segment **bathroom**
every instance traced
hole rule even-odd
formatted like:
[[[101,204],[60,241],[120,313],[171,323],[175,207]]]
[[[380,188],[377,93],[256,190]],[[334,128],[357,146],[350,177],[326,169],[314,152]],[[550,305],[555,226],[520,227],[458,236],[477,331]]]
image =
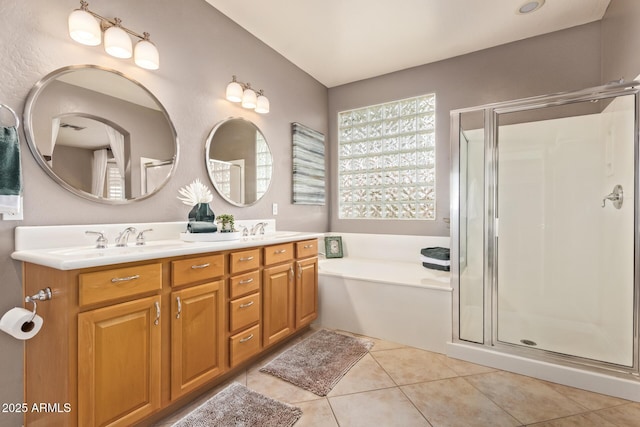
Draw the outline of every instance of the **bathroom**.
[[[106,55],[101,47],[85,47],[70,40],[67,30],[67,15],[79,6],[76,0],[55,1],[35,0],[24,2],[4,2],[0,7],[0,27],[2,31],[0,75],[0,103],[11,106],[20,116],[33,85],[50,72],[70,65],[93,64],[120,71],[148,88],[167,110],[179,138],[179,158],[173,176],[157,194],[132,204],[108,205],[77,197],[54,182],[43,170],[28,150],[24,134],[20,134],[24,183],[24,220],[0,222],[0,284],[2,313],[19,304],[23,296],[21,263],[12,259],[15,226],[159,222],[184,220],[187,208],[176,199],[179,189],[197,178],[209,183],[207,168],[202,158],[207,137],[216,124],[230,116],[247,118],[258,126],[269,142],[274,162],[271,188],[258,203],[242,208],[229,204],[215,193],[211,204],[216,214],[230,213],[238,219],[275,218],[279,229],[295,231],[432,236],[449,236],[450,198],[450,111],[473,106],[593,87],[622,78],[633,80],[640,72],[636,40],[640,39],[640,4],[634,0],[611,0],[601,19],[577,26],[353,82],[329,86],[313,78],[203,0],[91,1],[89,7],[102,15],[121,17],[124,25],[136,31],[149,31],[160,53],[160,70],[148,71],[135,66],[131,60],[120,60]],[[388,221],[339,219],[337,208],[337,154],[336,141],[338,112],[431,93],[437,93],[436,134],[436,212],[434,221]],[[325,205],[300,205],[291,203],[292,172],[291,122],[299,122],[327,136],[327,192]],[[23,343],[0,333],[0,402],[22,402],[23,373]],[[224,90],[233,75],[264,90],[272,105],[269,114],[260,115],[224,100]],[[21,425],[21,415],[1,413],[0,427]],[[0,112],[3,123],[11,121],[5,110]],[[547,0],[546,6],[553,6],[554,0]]]

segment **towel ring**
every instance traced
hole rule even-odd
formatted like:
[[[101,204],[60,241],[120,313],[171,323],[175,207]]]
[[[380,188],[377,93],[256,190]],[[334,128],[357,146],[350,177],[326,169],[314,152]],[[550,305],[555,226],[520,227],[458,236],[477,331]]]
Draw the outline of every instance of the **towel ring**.
[[[14,110],[8,106],[4,104],[0,104],[0,108],[4,108],[10,111],[12,114],[14,118],[16,123],[15,126],[17,129],[20,125],[20,121],[18,116]]]

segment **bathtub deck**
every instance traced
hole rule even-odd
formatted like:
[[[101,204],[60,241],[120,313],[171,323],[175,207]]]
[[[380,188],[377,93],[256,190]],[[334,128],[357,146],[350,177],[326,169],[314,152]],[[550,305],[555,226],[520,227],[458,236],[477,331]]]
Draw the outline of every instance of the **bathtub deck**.
[[[349,257],[347,258],[320,260],[319,267],[319,274],[324,275],[364,280],[372,282],[392,284],[402,286],[410,286],[421,287],[451,292],[450,272],[428,269],[422,266],[420,262],[411,263],[407,262],[373,260],[364,258]]]
[[[413,263],[349,257],[340,259],[321,260],[319,268],[319,316],[316,324],[324,327],[352,332],[441,353],[446,352],[446,342],[451,340],[451,315],[452,291],[449,272],[426,269],[417,261]]]

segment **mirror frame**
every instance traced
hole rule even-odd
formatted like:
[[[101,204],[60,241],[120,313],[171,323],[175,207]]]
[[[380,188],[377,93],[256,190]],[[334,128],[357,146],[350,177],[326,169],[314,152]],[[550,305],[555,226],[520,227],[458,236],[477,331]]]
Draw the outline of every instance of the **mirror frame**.
[[[273,181],[273,153],[268,141],[261,129],[254,123],[250,120],[242,117],[234,117],[232,116],[218,122],[213,128],[207,137],[204,152],[204,157],[205,165],[209,179],[212,183],[216,191],[224,200],[233,205],[239,207],[248,207],[254,205],[264,198],[270,189]],[[269,149],[269,154],[272,167],[272,171],[269,183],[264,193],[261,197],[250,203],[239,203],[225,196],[218,186],[214,178],[214,171],[211,169],[209,159],[209,154],[212,142],[216,132],[220,127],[233,120],[240,120],[250,125],[258,131],[263,137]]]
[[[160,191],[171,179],[175,173],[179,156],[179,141],[175,127],[164,106],[152,92],[139,82],[116,70],[92,64],[73,65],[60,68],[51,72],[38,81],[31,90],[26,101],[23,114],[24,131],[29,148],[39,166],[59,185],[70,192],[85,199],[111,205],[118,205],[127,204],[146,199]],[[124,78],[138,86],[147,93],[151,100],[155,102],[166,120],[175,143],[175,152],[173,158],[173,166],[164,182],[149,193],[130,199],[115,200],[97,196],[74,187],[57,175],[47,163],[39,149],[35,140],[32,111],[39,96],[50,82],[65,74],[82,69],[94,69],[111,73]]]

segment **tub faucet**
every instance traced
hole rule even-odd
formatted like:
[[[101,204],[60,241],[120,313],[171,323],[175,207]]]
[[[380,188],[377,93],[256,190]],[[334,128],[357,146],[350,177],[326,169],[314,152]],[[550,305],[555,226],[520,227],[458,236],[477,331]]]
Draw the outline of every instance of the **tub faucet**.
[[[116,247],[125,247],[127,246],[129,237],[131,233],[136,233],[136,229],[133,227],[128,227],[121,232],[116,239]]]
[[[251,235],[256,235],[259,229],[261,235],[264,235],[265,231],[264,227],[269,224],[265,223],[267,222],[259,222],[254,225],[251,230]]]

